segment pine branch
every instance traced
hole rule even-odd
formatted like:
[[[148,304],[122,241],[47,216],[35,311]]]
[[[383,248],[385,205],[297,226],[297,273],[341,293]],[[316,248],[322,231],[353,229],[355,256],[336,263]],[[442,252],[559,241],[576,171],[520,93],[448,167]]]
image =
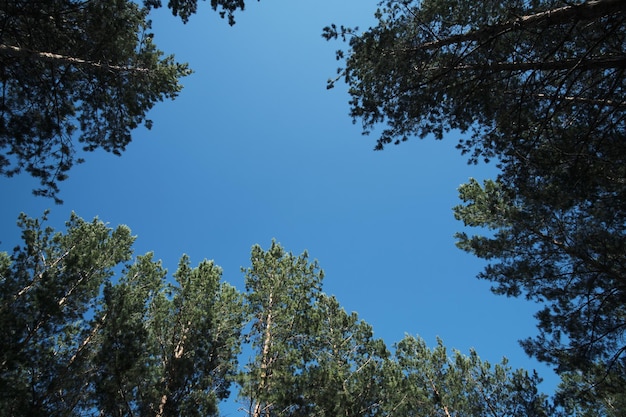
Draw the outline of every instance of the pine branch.
[[[450,45],[470,41],[476,41],[484,39],[510,31],[514,31],[525,30],[543,24],[550,26],[554,26],[571,21],[588,21],[593,20],[619,12],[626,12],[626,3],[622,0],[597,0],[593,1],[587,1],[581,4],[562,7],[530,15],[521,16],[503,23],[474,30],[469,31],[465,33],[450,36],[434,41],[423,43],[413,50],[419,50],[438,49]]]
[[[538,93],[534,95],[534,96],[540,99],[545,99],[554,101],[557,100],[587,104],[602,106],[611,107],[621,108],[626,107],[626,102],[622,101],[618,101],[607,99],[594,99],[582,97],[568,96],[550,95],[542,93]],[[505,92],[505,94],[514,94],[516,93],[510,92]]]
[[[266,322],[261,363],[261,371],[258,392],[261,395],[261,391],[265,389],[266,381],[268,374],[268,369],[270,360],[268,359],[270,347],[272,340],[271,326],[273,325],[272,320],[273,299],[273,295],[270,291],[269,298],[268,312]],[[261,417],[262,413],[261,400],[257,398],[254,408],[253,417]]]
[[[4,44],[0,44],[0,54],[11,56],[24,57],[28,57],[45,62],[60,63],[60,64],[84,66],[100,69],[109,70],[115,72],[124,71],[145,73],[150,71],[150,69],[138,67],[113,65],[105,63],[96,62],[68,56],[47,52],[41,52]]]
[[[430,68],[426,67],[427,70],[440,71],[480,71],[489,70],[494,72],[509,71],[529,71],[533,70],[540,71],[566,70],[577,69],[585,70],[594,69],[626,69],[626,56],[621,56],[617,57],[605,57],[586,60],[572,59],[557,61],[514,62],[496,62],[481,64],[464,64],[447,67],[448,66]],[[415,66],[414,71],[423,71],[424,69]]]

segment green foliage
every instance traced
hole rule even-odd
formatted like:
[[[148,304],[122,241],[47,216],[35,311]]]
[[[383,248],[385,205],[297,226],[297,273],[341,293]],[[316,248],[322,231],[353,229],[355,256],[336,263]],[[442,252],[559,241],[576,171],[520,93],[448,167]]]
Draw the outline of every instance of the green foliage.
[[[234,14],[238,9],[243,11],[245,7],[245,3],[244,0],[210,0],[211,7],[214,11],[218,11],[221,18],[227,17],[228,21],[231,26],[235,24]],[[189,17],[197,12],[198,0],[168,0],[168,6],[174,16],[179,16],[185,24],[188,21]],[[144,0],[143,4],[149,8],[158,8],[162,6],[162,0]]]
[[[361,120],[367,133],[379,123],[387,123],[377,143],[377,150],[389,143],[399,143],[415,135],[422,137],[433,134],[438,138],[453,129],[474,132],[473,138],[461,143],[462,150],[473,153],[473,158],[498,156],[518,150],[524,141],[547,134],[554,135],[569,128],[572,122],[593,121],[577,134],[590,139],[596,132],[619,126],[623,94],[621,84],[624,55],[619,34],[624,24],[623,3],[615,0],[603,0],[590,5],[573,5],[558,0],[538,1],[486,1],[476,4],[454,0],[407,1],[384,1],[376,14],[378,24],[364,32],[332,25],[324,29],[323,37],[349,39],[349,51],[337,54],[346,64],[340,71],[349,87],[351,110],[354,120]],[[614,114],[616,118],[604,118],[604,114]],[[529,149],[535,148],[533,142],[525,144]]]
[[[127,227],[121,226],[113,230],[96,220],[89,224],[73,214],[64,233],[56,233],[50,228],[43,228],[42,221],[21,216],[20,221],[25,246],[16,248],[12,256],[0,255],[0,330],[4,336],[0,342],[0,415],[86,415],[96,411],[105,416],[158,415],[180,415],[197,416],[218,415],[217,403],[229,395],[229,386],[236,372],[243,318],[242,296],[232,287],[221,282],[221,269],[208,260],[193,269],[184,255],[175,274],[176,284],[166,284],[167,271],[150,254],[139,256],[131,263],[133,237]]]
[[[133,240],[129,229],[123,226],[111,230],[98,220],[88,223],[73,214],[67,224],[67,234],[56,233],[49,227],[44,228],[41,220],[21,216],[19,224],[22,229],[23,246],[17,247],[11,257],[3,256],[0,298],[0,332],[4,335],[0,340],[0,405],[3,415],[79,415],[80,404],[88,403],[85,388],[89,386],[92,369],[90,361],[95,353],[91,342],[93,329],[98,321],[91,319],[103,286],[111,277],[115,266],[130,259]]]
[[[154,387],[160,382],[155,369],[159,364],[157,347],[151,339],[147,324],[149,320],[149,310],[162,293],[166,271],[162,269],[160,264],[153,261],[152,254],[141,257],[138,257],[136,263],[130,265],[117,284],[107,282],[104,288],[103,307],[97,316],[99,325],[96,352],[93,361],[95,367],[93,381],[95,406],[106,415],[117,416],[128,416],[137,414],[146,404],[158,404]]]
[[[212,262],[204,261],[196,268],[191,268],[187,257],[183,255],[175,276],[177,285],[164,286],[165,271],[149,255],[140,258],[126,273],[120,283],[105,288],[106,318],[99,354],[95,361],[98,365],[98,373],[95,382],[95,392],[98,408],[108,415],[132,415],[158,412],[158,415],[174,415],[199,416],[218,415],[217,403],[229,395],[229,386],[236,369],[236,356],[239,350],[239,336],[242,326],[242,299],[228,284],[220,283],[221,269]]]
[[[611,417],[623,416],[626,405],[626,397],[623,392],[626,382],[619,373],[613,372],[607,374],[604,365],[600,363],[583,372],[568,372],[563,374],[561,383],[556,394],[555,400],[565,411],[565,415],[574,415],[584,417],[604,416]],[[596,383],[602,381],[601,386]]]
[[[626,155],[624,35],[626,28],[626,3],[615,0],[567,2],[559,0],[462,2],[456,0],[384,1],[377,13],[378,24],[364,32],[332,25],[323,32],[327,39],[342,37],[349,42],[349,51],[337,53],[346,65],[339,71],[349,86],[352,118],[362,121],[366,133],[385,123],[375,148],[382,149],[387,143],[400,143],[412,136],[442,138],[453,130],[466,137],[457,146],[474,161],[495,159],[501,171],[497,179],[481,185],[473,180],[459,189],[463,201],[454,214],[468,226],[480,228],[487,236],[459,234],[459,247],[491,262],[480,277],[494,282],[495,293],[528,298],[545,306],[537,315],[540,335],[522,342],[528,354],[555,365],[560,373],[581,374],[597,399],[614,404],[611,384],[619,384],[622,392],[626,391],[626,348],[624,338],[626,311],[626,242]]]
[[[538,393],[537,386],[542,380],[535,374],[529,375],[524,369],[512,370],[507,364],[506,359],[493,367],[487,362],[483,362],[473,349],[468,357],[457,351],[450,357],[440,339],[434,349],[429,349],[422,339],[406,335],[403,340],[396,345],[395,382],[390,392],[389,407],[390,415],[466,416],[549,416],[554,412],[545,395]]]
[[[355,312],[348,314],[334,297],[321,294],[314,318],[319,320],[318,332],[314,342],[314,361],[307,369],[302,378],[304,387],[300,392],[307,392],[309,407],[306,415],[315,416],[328,416],[347,415],[370,416],[380,415],[385,402],[386,370],[389,360],[389,353],[385,344],[381,339],[376,339],[371,325],[359,319]]]
[[[252,251],[252,267],[246,270],[247,298],[251,314],[251,338],[255,356],[242,375],[240,397],[250,400],[249,413],[254,416],[379,416],[383,415],[480,416],[548,416],[556,412],[545,395],[539,393],[537,387],[541,379],[522,370],[512,371],[505,361],[494,367],[483,361],[472,351],[469,357],[456,352],[451,359],[441,341],[434,350],[428,349],[423,340],[407,336],[396,346],[394,359],[382,340],[374,338],[373,327],[358,318],[356,313],[347,314],[335,298],[321,292],[322,273],[316,262],[308,264],[306,253],[298,257],[286,252],[274,241],[266,252],[256,245]]]
[[[323,274],[316,262],[309,263],[307,253],[297,256],[285,251],[280,245],[273,241],[271,247],[265,252],[258,244],[251,249],[251,266],[245,270],[246,294],[246,303],[251,322],[248,337],[256,355],[247,366],[246,373],[241,376],[241,387],[240,396],[250,400],[250,411],[254,417],[280,415],[283,409],[292,407],[298,404],[294,397],[287,394],[297,391],[299,376],[313,359],[312,344],[318,322],[310,319],[319,296]]]
[[[120,155],[131,141],[131,131],[141,125],[151,129],[153,122],[146,118],[148,111],[158,102],[176,97],[182,88],[179,80],[191,73],[187,65],[176,62],[172,55],[166,56],[154,44],[148,15],[151,9],[161,7],[162,0],[144,0],[143,4],[130,0],[67,0],[37,1],[7,0],[0,7],[0,19],[3,29],[0,35],[0,81],[2,105],[0,109],[0,175],[10,177],[24,171],[40,181],[41,186],[33,191],[36,195],[52,197],[59,204],[59,183],[67,178],[70,170],[75,164],[83,162],[82,153],[100,149]],[[235,12],[245,8],[244,0],[211,0],[210,6],[233,25]],[[167,7],[185,23],[197,12],[198,0],[168,0]]]
[[[153,123],[145,117],[147,112],[159,101],[176,97],[182,88],[179,79],[191,73],[186,65],[175,62],[173,56],[165,56],[154,45],[146,10],[129,0],[90,0],[20,1],[12,0],[3,3],[1,17],[3,29],[0,39],[0,70],[3,104],[0,113],[0,175],[11,176],[24,170],[40,181],[42,188],[35,190],[36,194],[54,197],[57,201],[58,183],[67,178],[67,173],[74,164],[82,161],[77,150],[93,151],[99,148],[119,155],[131,140],[131,131],[142,123],[149,128]]]
[[[307,252],[297,257],[284,251],[275,241],[266,252],[258,246],[252,248],[252,266],[246,270],[246,295],[251,315],[251,342],[256,354],[243,375],[240,397],[250,400],[250,413],[254,416],[295,416],[378,415],[382,402],[383,376],[381,372],[388,355],[385,344],[379,339],[374,339],[372,327],[359,319],[355,313],[347,314],[334,297],[329,297],[321,291],[323,273],[316,262],[309,263]]]
[[[228,397],[231,380],[240,382],[239,397],[249,401],[252,416],[297,416],[462,415],[547,416],[552,410],[543,395],[537,392],[538,377],[520,370],[513,372],[504,363],[493,368],[472,352],[468,358],[457,352],[450,359],[441,341],[431,352],[420,339],[407,337],[397,345],[392,358],[384,342],[374,337],[373,328],[354,313],[347,313],[335,298],[321,292],[323,272],[305,253],[296,257],[274,242],[267,251],[258,246],[252,247],[251,266],[246,271],[246,294],[221,281],[222,270],[209,260],[192,269],[188,256],[182,256],[172,281],[167,280],[167,272],[151,253],[132,259],[133,238],[125,225],[112,230],[96,219],[89,224],[73,214],[63,234],[43,225],[43,220],[20,217],[24,243],[11,254],[0,253],[0,330],[5,337],[0,340],[0,416],[35,415],[58,416],[98,415],[103,416],[218,416],[218,401]],[[254,356],[242,370],[236,366],[242,343],[249,344]],[[570,391],[581,386],[571,382]],[[242,336],[246,319],[248,333]],[[576,411],[569,402],[563,405]]]
[[[620,196],[605,194],[593,201],[582,202],[571,207],[564,207],[556,202],[549,203],[549,196],[534,196],[523,198],[500,183],[486,182],[484,187],[472,181],[459,189],[464,204],[455,208],[455,215],[467,225],[497,230],[493,236],[469,236],[464,233],[457,234],[459,247],[485,259],[494,260],[478,277],[495,282],[494,292],[511,296],[525,295],[529,299],[543,302],[546,306],[536,314],[540,333],[537,338],[524,340],[523,346],[529,354],[558,365],[557,371],[564,373],[582,374],[581,380],[587,382],[587,389],[595,392],[594,399],[602,399],[606,388],[607,402],[616,384],[625,389],[625,372],[623,331],[626,308],[624,297],[624,233],[620,209],[603,207],[609,201],[617,202]]]

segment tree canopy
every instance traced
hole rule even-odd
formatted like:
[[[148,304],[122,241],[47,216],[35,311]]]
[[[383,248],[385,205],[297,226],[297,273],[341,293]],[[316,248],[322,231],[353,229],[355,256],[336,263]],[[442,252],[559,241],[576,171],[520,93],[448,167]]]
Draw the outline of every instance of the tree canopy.
[[[132,259],[133,236],[125,225],[111,230],[98,220],[87,222],[72,214],[65,233],[55,231],[40,220],[22,216],[20,222],[24,243],[11,254],[0,253],[0,331],[4,335],[0,342],[0,416],[32,415],[65,416],[102,415],[111,416],[154,415],[160,416],[175,415],[203,416],[218,415],[217,403],[229,395],[229,386],[236,371],[243,317],[241,297],[232,286],[221,282],[221,270],[213,262],[205,261],[195,268],[190,267],[188,258],[183,255],[175,276],[176,284],[166,282],[167,271],[149,254]]]
[[[539,376],[508,368],[505,361],[493,367],[472,351],[469,357],[456,352],[450,357],[441,341],[431,351],[419,337],[407,336],[395,347],[395,357],[382,340],[375,337],[372,326],[342,308],[337,299],[322,292],[323,270],[304,253],[296,257],[273,241],[268,251],[255,244],[251,252],[251,266],[245,269],[246,291],[241,293],[221,279],[222,271],[213,261],[203,261],[194,268],[184,255],[171,279],[152,253],[132,257],[133,237],[127,227],[110,228],[97,219],[89,223],[72,214],[64,232],[56,232],[41,219],[19,218],[24,242],[10,255],[0,252],[0,330],[5,337],[0,342],[0,416],[35,415],[58,416],[98,415],[103,416],[219,416],[218,401],[228,397],[232,381],[237,381],[239,399],[248,405],[246,413],[256,416],[362,416],[427,414],[446,416],[461,415],[544,416],[554,411],[546,396],[538,392]],[[251,351],[250,361],[239,367],[238,353]]]
[[[234,381],[252,416],[496,415],[501,416],[595,415],[622,416],[626,407],[626,235],[626,147],[624,77],[626,66],[626,3],[620,0],[522,0],[474,2],[454,0],[387,0],[376,13],[378,24],[364,32],[332,25],[324,29],[325,38],[349,40],[349,50],[336,52],[344,63],[338,74],[349,86],[351,114],[370,134],[383,124],[375,149],[415,137],[461,135],[458,147],[472,163],[494,161],[501,171],[497,178],[481,183],[473,179],[458,188],[462,202],[453,212],[466,226],[478,228],[477,234],[457,233],[458,247],[490,262],[479,277],[493,282],[494,293],[534,300],[543,305],[537,315],[539,335],[521,342],[527,353],[556,366],[563,379],[553,403],[538,391],[539,376],[508,367],[506,360],[493,367],[474,352],[449,354],[441,341],[432,350],[418,337],[408,336],[390,349],[357,314],[344,311],[337,299],[322,292],[323,270],[304,253],[296,257],[273,241],[268,251],[254,245],[244,293],[222,281],[222,270],[212,261],[203,261],[195,268],[184,254],[171,278],[153,254],[133,256],[133,237],[126,226],[111,229],[99,221],[87,222],[72,214],[64,232],[56,232],[41,220],[20,216],[24,243],[10,254],[0,253],[0,393],[0,416],[29,415],[72,416],[219,415],[219,401],[228,397]],[[152,125],[146,114],[159,101],[176,98],[190,69],[156,48],[149,20],[150,9],[162,7],[162,0],[9,0],[0,5],[0,175],[12,176],[25,171],[41,182],[36,194],[58,199],[59,185],[84,152],[100,149],[120,155],[130,142],[133,128]],[[211,0],[210,7],[232,25],[236,11],[244,9],[244,0]],[[198,9],[198,0],[170,0],[166,6],[185,23]],[[240,368],[238,356],[245,345],[253,356]]]
[[[374,337],[371,326],[358,318],[357,313],[347,314],[335,298],[322,293],[323,272],[316,261],[309,262],[307,252],[297,256],[285,251],[277,242],[266,251],[256,244],[252,250],[250,268],[246,269],[246,297],[251,323],[249,337],[255,354],[242,375],[240,397],[249,404],[249,414],[254,417],[271,416],[284,416],[379,415],[382,406],[384,379],[383,367],[390,355],[383,341]]]
[[[626,346],[623,341],[626,328],[626,267],[625,251],[626,199],[625,53],[626,3],[616,0],[565,1],[555,0],[466,2],[454,0],[384,1],[376,15],[378,24],[362,33],[353,29],[331,25],[323,31],[327,39],[342,37],[349,42],[348,52],[338,51],[337,57],[345,63],[339,71],[349,88],[352,118],[362,121],[366,134],[383,125],[375,149],[382,149],[389,143],[399,144],[413,136],[442,138],[453,133],[462,137],[458,146],[472,163],[492,159],[500,169],[497,179],[480,184],[473,180],[459,188],[462,203],[454,213],[466,225],[492,231],[483,235],[458,234],[459,247],[491,262],[480,277],[494,282],[495,293],[524,297],[545,304],[537,315],[540,336],[522,342],[527,352],[556,366],[559,372],[583,373],[586,389],[598,390],[626,379]]]
[[[234,13],[238,10],[244,11],[245,6],[244,0],[210,0],[211,8],[215,11],[217,11],[222,18],[227,18],[230,25],[235,25]],[[187,22],[191,15],[195,14],[197,12],[198,0],[168,0],[168,7],[174,16],[179,16],[183,22]],[[150,8],[157,8],[162,7],[162,0],[143,0],[144,5]]]
[[[2,105],[0,109],[0,173],[10,177],[24,170],[40,181],[41,185],[35,194],[55,197],[58,203],[58,183],[67,178],[67,173],[74,164],[82,161],[78,150],[92,151],[99,148],[119,155],[131,140],[131,130],[142,124],[149,128],[152,123],[145,115],[159,101],[175,97],[181,89],[180,78],[190,74],[186,64],[176,63],[172,55],[166,56],[154,45],[146,9],[131,1],[76,0],[34,1],[11,0],[3,3],[0,16],[2,27],[0,34],[0,76]]]
[[[131,132],[142,124],[149,129],[152,125],[146,114],[157,102],[175,98],[182,89],[181,79],[191,73],[186,64],[176,62],[172,55],[166,55],[155,46],[150,28],[149,11],[162,5],[161,0],[146,0],[142,3],[129,0],[69,0],[37,1],[9,0],[0,5],[0,85],[1,89],[0,122],[0,175],[12,176],[24,171],[40,181],[40,187],[34,190],[34,194],[52,197],[58,202],[59,183],[67,178],[72,166],[83,161],[82,151],[102,149],[120,156],[131,140]],[[244,0],[212,0],[210,6],[233,25],[235,11],[244,9]],[[172,0],[166,5],[185,22],[197,11],[197,0]]]
[[[540,417],[556,415],[557,411],[549,402],[547,396],[538,392],[537,385],[541,380],[536,373],[529,373],[523,369],[512,370],[505,359],[493,367],[488,361],[482,361],[476,352],[472,350],[468,356],[456,351],[450,356],[442,341],[438,339],[436,348],[428,348],[421,338],[407,335],[395,347],[394,371],[388,378],[394,382],[388,415],[464,416],[533,416]]]

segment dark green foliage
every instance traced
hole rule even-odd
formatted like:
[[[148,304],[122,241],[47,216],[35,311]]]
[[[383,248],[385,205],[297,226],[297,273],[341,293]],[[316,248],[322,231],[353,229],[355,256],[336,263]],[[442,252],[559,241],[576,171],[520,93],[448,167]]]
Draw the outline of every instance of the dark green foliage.
[[[277,415],[287,412],[298,414],[300,408],[307,407],[307,402],[299,391],[299,376],[314,359],[313,343],[319,323],[311,319],[314,315],[314,307],[320,294],[323,274],[316,262],[309,263],[307,253],[297,256],[287,252],[277,242],[272,242],[271,248],[266,251],[257,245],[252,248],[251,259],[251,267],[245,270],[246,278],[246,304],[251,322],[248,337],[256,355],[248,365],[245,374],[241,375],[241,386],[240,397],[248,399],[250,404],[250,413],[255,417]]]
[[[350,51],[337,54],[346,63],[341,72],[350,88],[352,117],[362,121],[367,133],[381,123],[387,124],[376,145],[379,150],[389,143],[400,143],[412,136],[441,138],[452,130],[466,136],[458,146],[472,161],[495,159],[501,172],[496,181],[487,181],[483,187],[473,180],[460,188],[463,205],[456,208],[456,216],[467,225],[491,230],[487,236],[458,235],[460,247],[492,262],[479,277],[495,282],[494,292],[511,296],[523,296],[546,306],[537,314],[540,336],[522,342],[527,353],[557,366],[557,371],[579,373],[600,399],[604,386],[610,398],[611,385],[626,380],[626,346],[623,341],[626,328],[626,134],[625,55],[626,2],[614,0],[568,2],[557,0],[463,2],[455,0],[384,1],[377,15],[379,24],[361,34],[348,28],[326,27],[324,36],[330,39],[343,36],[350,41]]]
[[[94,379],[93,383],[95,402],[95,406],[106,415],[117,416],[128,416],[137,414],[148,405],[159,404],[154,388],[160,382],[155,368],[159,366],[159,352],[149,333],[149,311],[163,290],[166,271],[148,255],[144,257],[138,257],[137,262],[129,267],[118,283],[114,285],[109,282],[105,285],[102,310],[99,315],[98,343],[94,360]]]
[[[626,384],[622,376],[614,372],[607,374],[604,364],[599,364],[586,369],[585,373],[577,372],[568,372],[564,374],[554,401],[565,410],[565,415],[573,415],[585,417],[605,416],[610,417],[618,417],[623,415],[626,408],[626,398],[624,394],[624,388]],[[596,385],[598,381],[602,381],[601,385]]]
[[[231,26],[235,24],[234,14],[238,9],[243,11],[245,7],[245,3],[244,0],[210,0],[211,7],[214,11],[218,11],[221,18],[227,17],[228,21]],[[173,16],[179,16],[185,24],[191,16],[197,12],[198,0],[168,0],[167,6],[172,12]],[[162,0],[144,0],[144,5],[150,8],[158,8],[162,6]]]
[[[389,364],[389,352],[384,342],[380,339],[376,339],[371,325],[359,319],[356,313],[348,314],[334,297],[321,294],[314,317],[319,321],[318,333],[314,345],[315,359],[303,375],[304,386],[308,389],[309,416],[328,416],[347,415],[370,416],[381,415],[383,406],[388,401],[385,397],[385,387],[387,383],[386,368]]]
[[[12,256],[0,255],[0,306],[0,330],[4,336],[0,341],[0,416],[32,415],[62,416],[97,414],[106,416],[169,415],[201,416],[216,415],[218,401],[228,396],[230,383],[236,371],[243,317],[242,298],[233,287],[221,282],[221,269],[206,260],[196,268],[190,268],[188,257],[182,257],[176,276],[176,285],[165,283],[166,272],[150,253],[130,263],[133,239],[128,228],[122,226],[112,231],[98,220],[88,224],[73,214],[65,233],[55,233],[49,228],[42,229],[41,222],[24,216],[20,219],[25,245],[17,248]]]
[[[200,416],[218,415],[217,403],[228,396],[231,377],[235,374],[242,320],[241,298],[232,287],[220,282],[221,270],[211,262],[205,261],[192,270],[186,255],[182,258],[175,276],[177,286],[164,286],[163,279],[166,273],[148,256],[140,258],[127,272],[119,284],[105,288],[106,320],[97,359],[98,370],[95,382],[95,395],[99,409],[107,415],[131,415],[142,414]]]
[[[537,386],[542,380],[535,374],[529,375],[524,369],[512,370],[507,364],[506,359],[493,367],[480,359],[474,350],[467,357],[456,350],[451,357],[440,339],[435,349],[429,349],[423,340],[410,336],[406,337],[396,345],[396,359],[391,378],[395,383],[390,387],[388,409],[391,415],[465,416],[515,416],[522,417],[531,416],[540,417],[552,415],[555,410],[549,403],[546,396],[538,392]]]
[[[175,97],[182,87],[178,79],[190,73],[186,64],[177,64],[172,56],[165,57],[154,45],[146,10],[129,0],[68,0],[38,1],[8,0],[0,5],[0,79],[2,104],[0,108],[0,175],[11,176],[24,170],[40,181],[42,187],[34,193],[57,198],[58,183],[67,178],[67,173],[74,164],[81,161],[78,150],[92,151],[100,148],[119,155],[131,140],[131,131],[141,124],[150,127],[152,122],[146,119],[147,112],[159,101]]]
[[[626,312],[623,279],[626,273],[624,262],[624,225],[616,225],[623,215],[620,209],[598,208],[610,200],[617,203],[620,197],[606,194],[597,197],[596,201],[581,202],[571,207],[563,207],[547,195],[533,199],[520,197],[498,182],[488,181],[482,186],[473,180],[459,188],[464,204],[456,208],[456,216],[470,226],[494,229],[493,236],[469,236],[464,233],[458,234],[459,247],[486,259],[497,260],[487,267],[480,277],[495,282],[494,292],[511,296],[525,295],[529,299],[545,303],[545,307],[536,315],[540,332],[538,337],[522,341],[526,351],[542,360],[556,364],[559,372],[577,374],[582,371],[579,385],[586,381],[586,389],[596,392],[595,399],[602,398],[604,387],[610,397],[615,383],[626,389],[623,335]]]
[[[621,126],[622,78],[626,58],[621,45],[624,21],[624,3],[616,0],[596,1],[589,5],[572,6],[559,0],[539,1],[485,1],[477,4],[455,0],[428,0],[424,1],[384,1],[377,13],[378,25],[360,34],[356,30],[333,25],[324,29],[324,37],[349,39],[350,51],[338,53],[338,59],[345,59],[345,67],[339,70],[350,88],[352,117],[362,121],[366,131],[383,122],[387,124],[377,143],[377,150],[389,143],[398,143],[414,135],[422,137],[431,134],[438,138],[452,129],[471,131],[475,134],[460,146],[475,158],[497,156],[518,148],[529,133],[535,138],[564,131],[571,122],[594,121],[578,134],[587,139],[597,132]],[[614,114],[613,119],[602,115]],[[552,9],[553,14],[543,13]]]
[[[92,342],[94,327],[98,327],[98,319],[91,319],[103,285],[113,276],[113,267],[130,259],[133,239],[128,228],[122,226],[112,231],[99,221],[87,223],[72,214],[65,234],[55,233],[51,228],[43,228],[42,221],[21,216],[19,224],[23,231],[23,246],[17,248],[11,257],[4,256],[0,296],[0,332],[3,336],[0,340],[0,412],[4,415],[79,415],[81,407],[88,403],[86,392],[92,371],[91,360],[95,354]]]
[[[153,122],[146,118],[147,112],[159,101],[175,98],[182,89],[179,79],[192,73],[186,64],[176,63],[173,56],[165,56],[154,44],[147,13],[152,9],[162,7],[162,0],[146,0],[142,3],[130,0],[6,0],[0,6],[0,86],[1,90],[0,119],[0,174],[9,177],[25,171],[40,181],[41,187],[34,190],[34,194],[53,197],[58,204],[59,183],[66,179],[72,166],[83,161],[82,153],[100,149],[120,155],[131,141],[131,131],[141,125],[150,128]],[[210,6],[233,25],[235,11],[245,9],[244,0],[211,0]],[[168,0],[167,7],[185,22],[197,11],[198,0]]]
[[[0,416],[218,416],[218,401],[228,397],[231,381],[237,379],[241,387],[239,398],[249,401],[252,416],[304,416],[462,415],[543,416],[552,411],[544,396],[537,392],[538,378],[521,370],[513,372],[504,364],[492,368],[473,352],[468,358],[457,353],[450,359],[441,343],[431,352],[420,339],[406,337],[397,347],[393,359],[383,341],[374,337],[373,328],[354,313],[347,314],[336,299],[321,292],[323,273],[316,262],[309,262],[307,255],[294,256],[274,242],[268,251],[253,246],[250,268],[246,269],[246,295],[221,280],[222,270],[209,260],[192,269],[187,255],[182,257],[172,283],[166,282],[167,272],[151,253],[131,259],[133,239],[127,226],[110,229],[97,219],[88,224],[73,214],[64,233],[56,233],[38,220],[20,217],[25,246],[16,248],[12,256],[0,253],[0,330],[4,336],[0,341]],[[249,343],[254,356],[244,369],[237,369],[237,359],[242,343]],[[248,318],[248,334],[242,337],[243,322]]]
[[[335,298],[321,292],[322,273],[316,262],[308,263],[306,253],[296,258],[274,242],[266,252],[256,245],[252,251],[252,267],[246,270],[247,298],[252,320],[250,336],[255,355],[241,376],[240,398],[250,401],[249,414],[256,416],[404,416],[408,415],[451,416],[546,416],[554,414],[554,408],[536,388],[541,379],[522,370],[512,371],[504,362],[494,367],[481,361],[474,351],[467,357],[457,352],[450,358],[441,342],[431,352],[422,340],[408,336],[396,346],[396,357],[392,358],[384,342],[375,338],[372,327],[358,318],[356,313],[346,314]]]
[[[168,396],[164,409],[165,415],[203,416],[218,415],[217,401],[228,397],[231,380],[236,374],[237,357],[240,345],[240,336],[243,325],[243,298],[231,285],[220,282],[222,270],[211,261],[203,261],[195,268],[190,268],[188,257],[184,255],[175,274],[177,285],[171,288],[170,299],[166,317],[155,317],[156,327],[156,336],[163,356],[162,361],[166,363],[163,392]]]

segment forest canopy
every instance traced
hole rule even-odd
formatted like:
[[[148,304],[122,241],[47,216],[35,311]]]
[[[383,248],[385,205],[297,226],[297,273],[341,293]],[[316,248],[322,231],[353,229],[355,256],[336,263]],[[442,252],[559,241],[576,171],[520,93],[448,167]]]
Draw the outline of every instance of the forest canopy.
[[[233,385],[240,403],[252,416],[403,415],[454,415],[545,416],[553,410],[547,396],[537,390],[541,379],[534,373],[511,369],[505,360],[495,365],[482,361],[474,350],[468,356],[454,350],[450,355],[441,341],[431,350],[420,337],[407,336],[391,351],[367,323],[342,308],[337,299],[322,292],[323,272],[316,261],[309,261],[307,252],[294,256],[274,240],[267,250],[257,245],[251,247],[250,266],[244,270],[246,287],[243,293],[222,280],[222,269],[206,259],[193,268],[189,258],[183,254],[172,278],[153,254],[132,255],[133,237],[128,226],[108,227],[98,219],[88,222],[73,214],[62,231],[54,231],[43,219],[20,217],[23,241],[12,254],[0,253],[0,331],[7,336],[0,341],[0,415],[107,416],[158,415],[219,416],[218,402],[228,396]],[[238,353],[244,348],[252,353],[250,362],[240,367]]]
[[[142,3],[129,0],[56,0],[52,1],[8,0],[0,7],[0,91],[0,175],[11,177],[24,171],[40,181],[40,187],[34,190],[34,194],[53,198],[60,204],[59,183],[67,178],[72,167],[84,161],[82,153],[101,149],[120,156],[132,139],[132,131],[141,125],[150,128],[154,122],[146,117],[148,112],[157,102],[177,97],[183,87],[181,80],[192,72],[187,64],[177,62],[173,55],[166,55],[155,45],[149,17],[149,10],[163,6],[161,0],[146,0]],[[244,9],[244,0],[211,0],[210,6],[233,25],[235,11]],[[185,23],[197,10],[198,0],[170,0],[166,6]]]
[[[440,340],[431,348],[420,337],[408,335],[392,346],[376,336],[373,327],[323,291],[324,270],[305,252],[296,256],[273,240],[267,249],[254,244],[240,290],[223,279],[223,270],[211,259],[194,265],[184,253],[172,275],[152,253],[134,255],[134,237],[127,226],[110,227],[98,219],[87,222],[74,213],[61,231],[48,226],[46,218],[19,217],[23,241],[10,253],[0,253],[0,376],[0,415],[99,416],[218,416],[220,401],[236,398],[243,412],[252,416],[429,415],[438,416],[623,416],[626,409],[626,131],[625,127],[626,3],[622,0],[522,0],[473,2],[468,0],[389,0],[380,2],[375,25],[363,31],[332,24],[322,31],[326,40],[343,39],[347,47],[336,54],[341,66],[330,88],[342,79],[348,86],[350,113],[366,134],[376,134],[375,150],[416,138],[441,139],[459,138],[458,148],[470,164],[493,163],[498,176],[482,181],[471,179],[457,189],[461,201],[452,211],[465,228],[455,235],[457,247],[486,261],[479,278],[491,282],[493,293],[538,302],[537,333],[520,342],[527,354],[554,367],[562,381],[552,398],[540,392],[538,373],[510,367],[506,359],[495,365],[481,359],[473,349],[467,354],[447,349]],[[102,150],[121,156],[139,126],[152,127],[149,112],[160,101],[177,98],[191,69],[157,48],[150,20],[151,9],[166,7],[185,24],[198,10],[198,0],[9,0],[0,5],[0,175],[10,177],[25,172],[41,183],[33,193],[60,201],[60,184],[87,152]],[[232,26],[244,0],[211,0],[207,5]],[[280,179],[258,185],[263,190],[275,188]]]
[[[626,2],[615,0],[575,1],[550,0],[473,2],[452,0],[384,1],[376,14],[377,24],[361,33],[354,29],[333,25],[324,29],[323,37],[348,41],[348,50],[336,52],[342,64],[337,81],[342,78],[349,87],[351,116],[362,123],[365,134],[382,127],[375,148],[380,150],[390,143],[400,144],[412,137],[441,139],[453,135],[461,136],[458,148],[474,163],[493,160],[499,169],[498,177],[481,184],[474,179],[459,188],[462,204],[455,208],[455,216],[466,225],[493,232],[473,235],[458,233],[458,247],[490,262],[479,277],[493,282],[494,293],[537,301],[544,306],[537,316],[540,335],[522,342],[527,353],[556,366],[559,373],[581,376],[580,388],[612,397],[615,386],[626,387],[626,321],[626,234],[626,75]]]

